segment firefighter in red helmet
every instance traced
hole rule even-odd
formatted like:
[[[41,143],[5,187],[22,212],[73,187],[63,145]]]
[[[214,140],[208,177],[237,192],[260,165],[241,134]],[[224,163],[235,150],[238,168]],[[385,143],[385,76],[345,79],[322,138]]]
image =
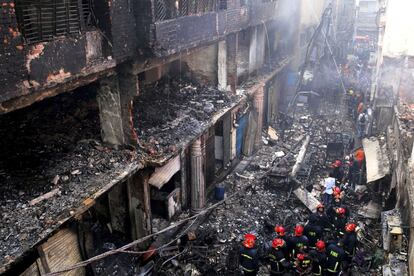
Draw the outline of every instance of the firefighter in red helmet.
[[[324,241],[320,240],[316,242],[316,249],[310,251],[309,254],[313,261],[312,271],[313,275],[323,275],[324,272],[327,255],[326,254],[326,245]]]
[[[308,254],[306,253],[300,253],[296,255],[296,258],[294,266],[295,266],[295,275],[300,275],[300,276],[304,275],[308,275],[311,273],[312,269],[312,260]]]
[[[294,229],[294,234],[290,239],[290,255],[292,259],[299,253],[303,252],[307,249],[309,242],[308,238],[304,235],[304,227],[301,225],[297,225]]]
[[[272,241],[272,248],[268,256],[268,258],[270,265],[270,275],[282,275],[286,273],[290,270],[291,266],[289,262],[285,257],[284,250],[287,246],[285,240],[278,238],[277,238]]]
[[[349,268],[352,263],[353,258],[355,254],[356,249],[358,240],[357,241],[356,224],[352,223],[348,223],[345,227],[345,234],[342,240],[343,242],[343,248],[345,252],[346,256],[346,264],[345,271]]]
[[[244,240],[241,247],[239,251],[239,262],[243,275],[256,276],[259,269],[259,254],[258,249],[256,245],[256,236],[252,234],[247,234],[244,236]]]

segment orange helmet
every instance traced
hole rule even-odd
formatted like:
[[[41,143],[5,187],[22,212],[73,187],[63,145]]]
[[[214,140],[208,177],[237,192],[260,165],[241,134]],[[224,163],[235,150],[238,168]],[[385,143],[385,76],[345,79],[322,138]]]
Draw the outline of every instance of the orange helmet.
[[[283,226],[279,225],[278,224],[275,228],[275,232],[280,236],[285,236],[285,228]]]
[[[287,244],[286,243],[283,239],[277,238],[278,239],[274,239],[272,242],[272,247],[275,248],[283,247]]]
[[[348,223],[347,225],[346,223],[345,230],[348,232],[354,232],[356,228],[356,225],[353,223]]]
[[[250,234],[246,234],[244,237],[243,245],[247,248],[253,248],[255,245],[256,236],[252,234],[248,233]]]
[[[326,245],[324,241],[320,240],[318,240],[315,245],[317,249],[321,251],[325,249]]]
[[[345,208],[341,207],[340,207],[336,209],[336,213],[340,215],[345,215],[346,211]]]
[[[298,255],[297,253],[297,258],[299,261],[303,261],[305,258],[305,254],[301,253],[299,253]]]
[[[301,236],[303,235],[304,227],[301,225],[297,225],[294,230],[295,237],[296,236]]]

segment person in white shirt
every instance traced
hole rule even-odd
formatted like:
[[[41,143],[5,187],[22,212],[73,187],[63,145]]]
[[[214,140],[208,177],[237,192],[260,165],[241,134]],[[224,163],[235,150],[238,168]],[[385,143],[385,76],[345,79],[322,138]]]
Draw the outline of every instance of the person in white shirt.
[[[334,177],[332,171],[329,175],[329,177],[325,178],[324,185],[323,200],[324,206],[330,206],[332,202],[333,193],[333,189],[335,186],[336,181]]]

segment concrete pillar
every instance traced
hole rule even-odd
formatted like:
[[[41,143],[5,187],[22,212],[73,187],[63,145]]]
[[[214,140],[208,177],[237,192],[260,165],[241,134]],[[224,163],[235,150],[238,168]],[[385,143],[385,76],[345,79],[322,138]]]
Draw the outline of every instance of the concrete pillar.
[[[218,89],[221,91],[227,91],[227,46],[226,41],[219,41],[218,46]]]
[[[258,116],[256,117],[258,118],[257,125],[257,130],[255,142],[255,147],[257,148],[261,143],[262,139],[261,135],[263,126],[264,103],[264,86],[263,86],[255,92],[254,97],[254,107],[256,111]]]
[[[253,27],[251,30],[250,35],[249,57],[249,74],[250,74],[254,73],[257,69],[257,48],[258,46],[257,41],[258,43],[257,36],[258,38],[257,33],[258,35],[257,27]]]
[[[226,46],[227,50],[226,54],[227,58],[227,83],[230,87],[231,92],[236,95],[237,82],[238,84],[237,75],[237,63],[238,41],[238,33],[232,33],[234,34],[229,34],[226,38]]]
[[[127,63],[123,65],[118,67],[118,77],[120,93],[121,107],[123,124],[123,128],[125,140],[125,144],[132,145],[137,145],[138,141],[138,137],[135,130],[134,121],[134,116],[133,112],[134,108],[134,99],[139,93],[139,84],[138,77],[133,72],[131,64]]]
[[[101,79],[97,93],[97,100],[100,112],[101,134],[103,142],[116,146],[124,144],[125,139],[123,129],[123,124],[121,108],[120,92],[118,84],[118,80],[116,76]]]
[[[100,82],[97,94],[97,100],[100,112],[101,132],[102,140],[106,143],[115,146],[126,144],[133,145],[137,144],[138,138],[134,129],[133,110],[133,103],[134,97],[138,95],[138,80],[137,76],[133,74],[129,66],[124,66],[118,67],[118,75],[102,79]]]
[[[191,150],[191,208],[193,212],[197,213],[205,207],[206,200],[205,191],[205,178],[203,168],[203,160],[202,147],[202,143],[199,137],[193,144]]]

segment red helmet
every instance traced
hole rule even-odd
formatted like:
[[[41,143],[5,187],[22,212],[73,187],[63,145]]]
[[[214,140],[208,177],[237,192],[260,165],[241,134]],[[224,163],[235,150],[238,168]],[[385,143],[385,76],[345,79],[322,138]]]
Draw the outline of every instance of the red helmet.
[[[301,225],[297,225],[294,230],[295,236],[302,236],[304,229],[305,228]]]
[[[305,254],[299,253],[298,255],[297,253],[297,258],[299,261],[303,261],[305,258]]]
[[[325,208],[323,204],[321,203],[319,203],[316,208],[317,210],[321,208],[325,209],[323,208]]]
[[[273,248],[284,247],[286,244],[284,240],[279,238],[275,239],[272,242],[272,246]]]
[[[336,213],[340,215],[344,215],[346,212],[345,208],[341,207],[340,207],[336,209]]]
[[[356,228],[356,225],[353,223],[349,223],[345,226],[345,230],[348,232],[354,232]]]
[[[275,232],[280,236],[285,236],[285,228],[283,226],[279,225],[278,224],[275,228]]]
[[[334,187],[333,190],[334,195],[335,194],[339,194],[340,196],[341,192],[341,189],[338,187]]]
[[[336,160],[333,165],[334,167],[338,167],[342,166],[342,162],[340,160]]]
[[[320,240],[318,240],[315,245],[317,249],[321,251],[325,249],[326,245],[324,241]]]
[[[250,234],[246,234],[244,237],[243,245],[247,248],[253,248],[255,245],[256,236],[252,234],[248,233]]]

